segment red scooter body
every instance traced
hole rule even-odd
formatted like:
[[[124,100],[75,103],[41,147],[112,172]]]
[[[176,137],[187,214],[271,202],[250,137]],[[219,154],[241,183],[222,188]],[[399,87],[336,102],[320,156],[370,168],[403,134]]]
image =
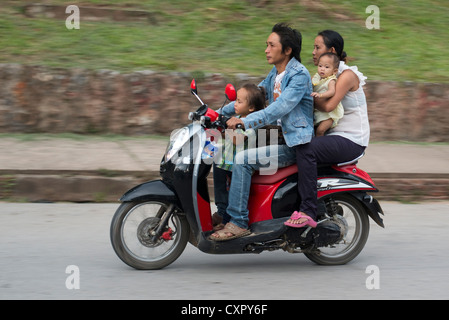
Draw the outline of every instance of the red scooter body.
[[[275,194],[279,187],[285,182],[288,177],[297,175],[298,169],[296,165],[280,168],[273,175],[260,175],[257,171],[253,176],[251,182],[250,196],[248,201],[249,219],[249,226],[253,223],[273,219],[272,208],[272,201]],[[318,189],[318,199],[334,193],[340,193],[361,191],[362,192],[372,191],[377,192],[375,185],[371,178],[367,173],[356,166],[357,159],[347,164],[339,165],[328,165],[332,170],[333,175],[325,176],[321,176],[317,179],[323,181],[344,177],[352,179],[356,176],[357,182],[346,183]],[[198,204],[203,232],[212,230],[211,208],[209,202],[198,196]],[[219,115],[215,110],[208,108],[204,115],[214,121],[218,119]]]

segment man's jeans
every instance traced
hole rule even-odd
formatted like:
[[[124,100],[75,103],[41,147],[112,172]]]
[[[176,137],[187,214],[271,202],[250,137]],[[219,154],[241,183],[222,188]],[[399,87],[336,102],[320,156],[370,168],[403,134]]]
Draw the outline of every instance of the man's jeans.
[[[248,228],[249,215],[248,206],[248,201],[251,183],[251,177],[255,170],[259,170],[261,175],[265,175],[274,174],[278,168],[289,166],[296,162],[296,155],[295,148],[291,148],[286,145],[273,145],[269,146],[245,150],[236,154],[232,172],[232,178],[229,193],[227,212],[231,218],[230,222],[242,228]]]

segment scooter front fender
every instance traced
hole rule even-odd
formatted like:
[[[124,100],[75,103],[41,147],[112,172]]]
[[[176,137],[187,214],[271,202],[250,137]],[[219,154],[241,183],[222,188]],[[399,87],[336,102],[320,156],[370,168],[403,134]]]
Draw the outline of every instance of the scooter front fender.
[[[179,207],[179,200],[177,196],[174,191],[169,188],[162,180],[153,180],[141,184],[134,187],[126,192],[120,199],[121,202],[128,202],[136,200],[160,200],[169,202],[174,204]]]

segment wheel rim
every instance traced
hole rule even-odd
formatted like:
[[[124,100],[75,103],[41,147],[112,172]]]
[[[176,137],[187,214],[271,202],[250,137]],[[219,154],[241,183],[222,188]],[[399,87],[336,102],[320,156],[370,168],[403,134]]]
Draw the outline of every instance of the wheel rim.
[[[324,258],[333,259],[337,259],[342,257],[348,254],[355,248],[362,238],[362,221],[359,213],[355,207],[350,203],[339,199],[334,201],[342,208],[343,215],[339,215],[335,218],[337,223],[339,224],[340,228],[345,228],[343,239],[342,239],[333,245],[329,247],[320,247],[320,256]]]
[[[159,223],[161,215],[165,212],[167,205],[159,202],[145,202],[134,207],[129,211],[123,219],[120,232],[123,245],[128,254],[141,261],[152,262],[160,260],[169,255],[176,247],[180,240],[180,219],[174,214],[167,224],[173,231],[172,240],[167,240],[159,239],[156,243],[151,241],[151,235],[148,233],[155,228]]]

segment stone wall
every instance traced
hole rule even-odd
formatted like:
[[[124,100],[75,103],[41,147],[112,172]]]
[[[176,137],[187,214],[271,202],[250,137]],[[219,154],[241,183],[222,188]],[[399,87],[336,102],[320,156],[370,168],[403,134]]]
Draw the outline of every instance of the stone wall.
[[[191,74],[155,72],[148,70],[130,73],[121,73],[109,70],[59,69],[13,64],[0,64],[0,133],[60,133],[67,132],[85,134],[107,133],[129,135],[151,134],[168,135],[173,129],[185,125],[188,121],[186,116],[200,105],[190,93]],[[368,81],[365,90],[368,102],[372,141],[397,140],[420,141],[449,141],[449,114],[446,109],[449,96],[449,84]],[[196,75],[199,94],[203,101],[213,108],[219,108],[224,101],[224,89],[227,82],[231,82],[237,87],[246,82],[258,83],[262,78],[249,78],[242,75],[229,78],[219,74]]]
[[[390,82],[368,81],[365,90],[367,98],[372,141],[399,140],[415,141],[438,142],[449,142],[449,84],[422,83],[402,82]]]

